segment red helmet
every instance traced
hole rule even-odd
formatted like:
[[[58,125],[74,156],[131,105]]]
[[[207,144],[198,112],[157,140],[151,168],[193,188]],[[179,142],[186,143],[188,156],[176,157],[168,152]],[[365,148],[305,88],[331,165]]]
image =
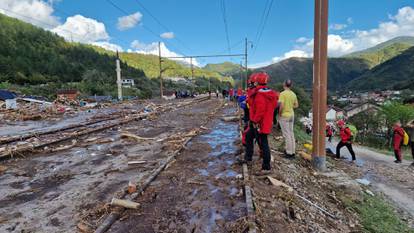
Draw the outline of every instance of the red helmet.
[[[270,78],[268,74],[263,72],[259,73],[257,73],[256,76],[256,81],[257,83],[262,85],[266,85],[268,81]]]
[[[248,83],[254,84],[253,83],[257,82],[257,73],[252,73],[254,74],[251,74],[248,80]]]
[[[338,126],[341,127],[344,125],[345,125],[345,121],[341,120],[340,119],[337,123]]]

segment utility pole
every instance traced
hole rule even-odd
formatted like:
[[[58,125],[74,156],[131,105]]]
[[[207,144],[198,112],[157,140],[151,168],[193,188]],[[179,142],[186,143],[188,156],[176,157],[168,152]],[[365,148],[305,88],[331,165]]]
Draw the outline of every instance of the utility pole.
[[[159,58],[159,72],[160,88],[160,96],[162,100],[163,94],[163,87],[162,70],[162,65],[161,48],[161,42],[158,42]]]
[[[122,101],[123,98],[122,93],[122,83],[121,72],[120,63],[119,54],[117,50],[116,68],[117,78],[118,100],[121,101]]]
[[[313,138],[312,136],[313,149],[312,154],[315,168],[319,170],[326,170],[326,158],[325,139],[326,119],[327,97],[327,54],[328,20],[328,0],[315,0],[314,42],[313,77],[313,119]]]
[[[240,79],[242,83],[241,84],[243,90],[244,88],[244,84],[245,80],[243,80],[244,78],[243,69],[243,65],[241,60],[240,63]]]
[[[247,50],[248,52],[247,48],[248,44],[247,37],[245,39],[245,80],[242,80],[242,89],[246,89],[245,90],[248,88],[244,88],[244,86],[248,78],[248,68],[247,66],[248,62],[247,58],[248,60],[248,54]]]
[[[191,78],[193,86],[192,84],[192,95],[194,95],[195,87],[194,73],[193,64],[193,59],[191,56],[190,58],[191,74]]]

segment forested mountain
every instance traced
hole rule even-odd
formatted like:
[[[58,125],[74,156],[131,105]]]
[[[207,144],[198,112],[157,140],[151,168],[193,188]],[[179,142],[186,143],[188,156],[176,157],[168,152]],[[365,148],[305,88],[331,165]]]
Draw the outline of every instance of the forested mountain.
[[[230,76],[236,73],[239,73],[240,71],[240,65],[230,62],[222,62],[224,63],[211,64],[207,64],[207,65],[203,67],[203,69],[209,71],[216,72],[222,75],[226,76]]]
[[[352,53],[343,57],[354,58],[360,58],[368,60],[371,68],[385,62],[394,57],[397,56],[412,46],[414,46],[414,37],[397,37],[395,38],[368,49]]]
[[[53,97],[56,89],[63,88],[79,88],[84,94],[111,95],[116,95],[115,84],[115,53],[104,49],[78,43],[70,43],[53,33],[13,18],[0,14],[0,88],[13,88],[28,94],[35,94]],[[158,90],[158,80],[149,79],[158,76],[158,57],[133,53],[121,53],[121,65],[123,77],[133,78],[139,89],[127,90],[130,95],[137,95],[143,97],[148,97]],[[167,60],[162,64],[166,70],[164,76],[182,76],[187,77],[191,76],[191,70],[186,66],[174,61]],[[215,85],[219,86],[221,75],[215,72],[211,72],[196,68],[195,77],[213,77]],[[178,88],[172,82],[166,82],[166,88]]]
[[[308,58],[290,58],[271,65],[257,69],[257,71],[264,71],[270,74],[272,84],[278,83],[282,83],[284,80],[289,79],[293,80],[295,84],[303,88],[308,89],[312,88],[313,74],[313,60]],[[369,69],[369,65],[366,60],[358,58],[330,58],[328,64],[328,75],[329,79],[328,84],[328,88],[333,91],[342,89],[348,82],[360,76]]]
[[[399,55],[377,66],[365,73],[361,76],[347,84],[348,89],[369,90],[373,90],[396,89],[400,90],[403,89],[410,89],[414,90],[414,48],[413,46]]]

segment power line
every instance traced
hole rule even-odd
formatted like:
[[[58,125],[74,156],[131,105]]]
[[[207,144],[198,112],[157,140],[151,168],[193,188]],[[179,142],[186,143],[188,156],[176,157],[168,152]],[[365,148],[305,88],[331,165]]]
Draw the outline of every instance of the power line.
[[[127,15],[129,15],[131,14],[120,7],[110,0],[106,0],[107,2],[120,11]],[[164,39],[160,36],[160,35],[156,33],[148,27],[144,25],[142,25],[143,28],[152,34],[156,37],[162,40]],[[174,50],[176,50],[180,53],[186,55],[175,46],[171,43],[170,45],[176,49]]]
[[[160,25],[162,28],[168,32],[169,32],[173,31],[171,30],[164,24],[153,14],[152,15],[151,11],[146,8],[143,3],[142,4],[139,0],[135,0],[140,7],[146,12],[147,12],[150,17],[154,19],[156,23]],[[191,49],[182,41],[176,36],[178,35],[174,35],[174,39],[176,40],[188,50],[191,51]]]
[[[270,5],[269,3],[268,9],[266,13],[266,15],[263,22],[262,26],[260,30],[259,36],[257,40],[256,45],[254,49],[253,53],[254,55],[258,47],[261,40],[262,34],[267,23],[267,21],[269,17],[270,13],[272,9],[272,7],[274,0],[270,0]]]
[[[226,9],[225,0],[222,0],[220,1],[221,5],[221,11],[223,19],[225,30],[227,44],[228,48],[228,52],[231,53],[230,42],[228,28],[227,18],[226,13]]]
[[[259,36],[260,30],[262,27],[265,17],[268,7],[268,6],[270,2],[270,0],[266,0],[266,1],[263,11],[261,15],[259,24],[257,28],[256,35],[255,33],[254,41],[257,41]]]

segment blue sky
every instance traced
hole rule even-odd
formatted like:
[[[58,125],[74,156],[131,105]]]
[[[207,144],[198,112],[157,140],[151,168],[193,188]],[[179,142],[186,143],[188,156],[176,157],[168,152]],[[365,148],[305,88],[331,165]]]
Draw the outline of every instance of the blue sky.
[[[100,45],[108,48],[141,53],[156,53],[156,42],[161,40],[163,44],[162,51],[167,55],[194,55],[228,53],[228,49],[220,0],[54,0],[0,0],[0,12],[24,20],[53,31],[71,40]],[[266,65],[293,56],[307,57],[312,56],[313,18],[313,0],[273,0],[273,4],[259,44],[256,36],[259,24],[267,2],[272,2],[272,0],[224,0],[226,8],[226,18],[228,25],[229,39],[232,53],[243,53],[245,36],[255,47],[249,50],[249,66]],[[330,56],[340,56],[347,53],[369,47],[397,36],[406,35],[414,36],[414,0],[330,0],[330,33],[329,42]],[[197,59],[197,65],[228,60],[239,63],[240,58],[230,59]],[[162,25],[152,18],[150,14],[156,17]],[[164,33],[164,38],[159,38]]]

